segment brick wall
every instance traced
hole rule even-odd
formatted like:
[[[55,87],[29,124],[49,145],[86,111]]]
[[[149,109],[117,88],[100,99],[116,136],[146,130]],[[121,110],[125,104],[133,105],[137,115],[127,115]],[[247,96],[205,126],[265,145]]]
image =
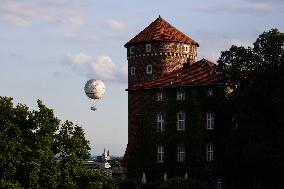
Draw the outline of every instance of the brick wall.
[[[133,84],[142,82],[148,80],[152,79],[165,73],[181,68],[183,63],[188,63],[186,62],[195,63],[196,54],[196,47],[195,45],[176,42],[150,42],[148,43],[143,43],[134,45],[127,48],[128,70],[129,74],[128,80],[129,84]],[[147,74],[146,69],[147,65],[152,65],[153,69],[152,74]],[[146,53],[146,45],[151,44],[151,51]],[[135,67],[135,75],[131,75],[131,67]]]

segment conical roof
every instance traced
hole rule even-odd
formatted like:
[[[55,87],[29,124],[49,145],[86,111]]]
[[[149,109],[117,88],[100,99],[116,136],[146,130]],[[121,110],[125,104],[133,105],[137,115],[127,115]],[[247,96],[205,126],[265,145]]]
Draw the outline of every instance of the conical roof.
[[[142,31],[128,42],[125,44],[125,48],[131,45],[143,42],[158,41],[167,41],[180,42],[194,44],[198,46],[200,45],[192,39],[191,38],[180,31],[165,20],[159,16],[159,17],[148,26]]]

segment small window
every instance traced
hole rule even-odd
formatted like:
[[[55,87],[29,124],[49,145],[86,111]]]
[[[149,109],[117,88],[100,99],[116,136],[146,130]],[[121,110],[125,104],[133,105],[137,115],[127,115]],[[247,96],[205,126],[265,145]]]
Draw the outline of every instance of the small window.
[[[156,96],[157,97],[157,101],[163,101],[164,100],[164,96],[162,92],[158,92]]]
[[[129,50],[130,54],[134,54],[134,46],[131,46]]]
[[[214,113],[212,112],[207,112],[206,115],[206,129],[209,130],[213,130],[214,126]]]
[[[146,44],[146,52],[151,52],[151,44]]]
[[[211,89],[210,88],[207,92],[207,97],[213,97],[214,95],[214,91]]]
[[[185,98],[185,92],[183,91],[177,91],[177,100],[184,100]]]
[[[152,74],[152,65],[147,65],[146,70],[147,75],[148,74]]]
[[[164,162],[165,155],[163,154],[165,154],[164,151],[164,146],[162,145],[158,145],[157,148],[157,162],[161,163]]]
[[[164,116],[161,112],[157,114],[157,131],[159,132],[163,132],[165,129],[165,123]]]
[[[185,130],[185,113],[183,112],[178,112],[177,115],[177,130],[182,130],[180,131]]]
[[[189,52],[189,46],[188,45],[184,45],[184,52],[188,52],[187,53]]]
[[[130,71],[131,75],[135,75],[135,67],[131,67]]]
[[[177,161],[182,163],[183,161],[184,163],[186,155],[185,146],[183,144],[181,144],[177,146]]]
[[[206,145],[206,160],[209,161],[213,161],[213,145],[214,144],[210,143]]]

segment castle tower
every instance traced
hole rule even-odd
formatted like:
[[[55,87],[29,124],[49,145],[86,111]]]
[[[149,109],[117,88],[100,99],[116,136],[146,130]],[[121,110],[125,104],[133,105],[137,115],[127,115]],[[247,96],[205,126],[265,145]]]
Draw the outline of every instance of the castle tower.
[[[137,35],[124,45],[127,49],[128,69],[128,87],[130,88],[136,84],[139,84],[146,81],[154,79],[159,76],[182,68],[184,63],[192,64],[196,61],[198,43],[177,29],[159,16],[159,17]],[[128,90],[128,143],[124,158],[126,164],[129,155],[134,147],[135,138],[139,127],[141,129],[143,116],[141,107],[143,106],[141,99],[143,98],[143,93],[134,93]]]
[[[124,45],[127,49],[128,69],[128,84],[130,85],[140,83],[144,81],[150,80],[165,73],[171,72],[174,70],[181,68],[183,63],[194,63],[197,55],[197,51],[196,50],[199,44],[189,37],[180,31],[170,24],[165,20],[159,16],[158,18],[137,35]]]

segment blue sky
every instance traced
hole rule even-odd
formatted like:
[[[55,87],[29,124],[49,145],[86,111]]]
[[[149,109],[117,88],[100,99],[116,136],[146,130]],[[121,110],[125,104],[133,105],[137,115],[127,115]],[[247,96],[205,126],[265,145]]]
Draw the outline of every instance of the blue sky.
[[[0,0],[0,95],[14,97],[14,103],[24,103],[32,108],[36,108],[36,100],[41,99],[49,107],[54,109],[56,115],[63,121],[67,119],[77,123],[85,129],[86,137],[90,140],[93,154],[101,154],[104,147],[109,148],[112,155],[123,155],[127,144],[127,91],[127,67],[126,50],[123,45],[153,21],[160,15],[173,25],[199,42],[198,59],[205,58],[216,62],[221,50],[227,50],[232,44],[247,46],[251,45],[259,34],[272,28],[276,28],[284,32],[284,2],[280,0],[230,0],[202,0],[198,1],[184,0],[175,1],[161,0],[150,1],[146,0]],[[102,79],[106,85],[106,94],[97,104],[98,111],[94,112],[90,110],[92,103],[85,95],[83,90],[85,82],[91,78]]]

